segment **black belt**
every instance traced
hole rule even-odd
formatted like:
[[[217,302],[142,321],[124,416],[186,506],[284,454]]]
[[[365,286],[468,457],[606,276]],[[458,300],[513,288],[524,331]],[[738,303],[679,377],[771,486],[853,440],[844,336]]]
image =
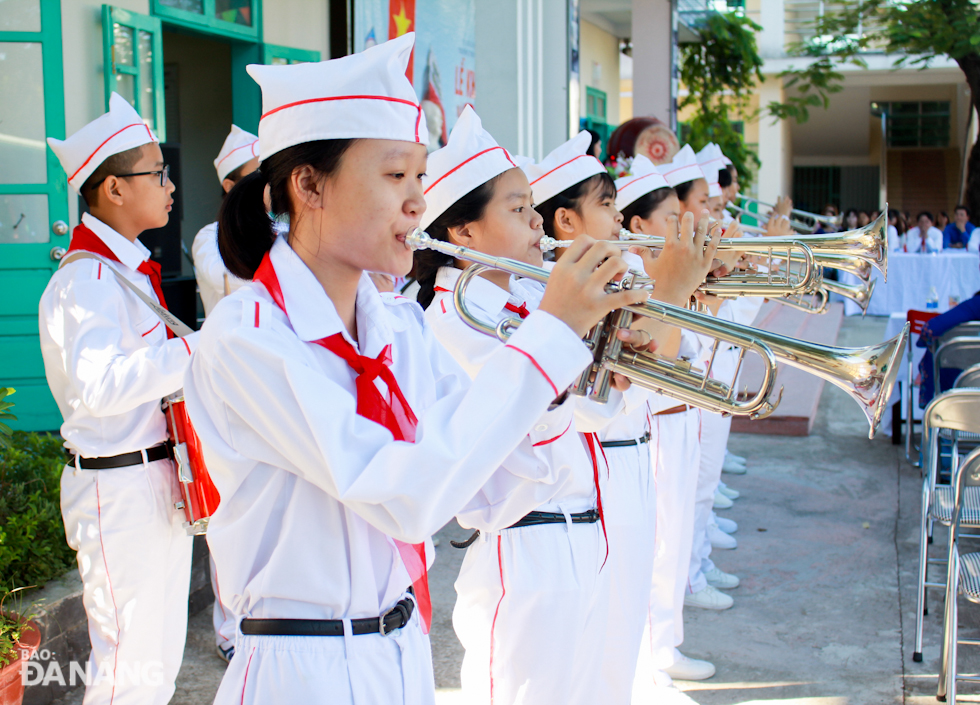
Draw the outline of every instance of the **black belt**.
[[[637,439],[633,439],[601,442],[601,446],[604,448],[627,447],[636,446],[642,444],[648,443],[650,439],[650,433],[646,432],[644,435]]]
[[[241,621],[241,630],[243,634],[265,636],[299,636],[332,637],[344,636],[343,620],[287,619],[254,619],[246,618]],[[406,598],[401,600],[390,610],[380,617],[355,619],[351,620],[352,635],[377,634],[386,635],[405,626],[409,622],[415,606],[413,600]]]
[[[78,457],[78,465],[81,469],[90,470],[96,470],[111,469],[144,464],[143,455],[145,451],[147,463],[165,459],[170,457],[167,444],[161,444],[141,451],[137,451],[111,456],[96,457],[92,458]],[[68,465],[76,465],[76,456],[68,451]]]
[[[566,523],[565,515],[557,512],[548,512],[532,511],[517,522],[506,529],[549,524],[562,524]],[[571,523],[575,524],[590,523],[596,523],[601,519],[597,510],[592,509],[584,512],[570,514]],[[468,548],[480,535],[481,531],[477,530],[463,542],[450,541],[452,546],[459,549]]]

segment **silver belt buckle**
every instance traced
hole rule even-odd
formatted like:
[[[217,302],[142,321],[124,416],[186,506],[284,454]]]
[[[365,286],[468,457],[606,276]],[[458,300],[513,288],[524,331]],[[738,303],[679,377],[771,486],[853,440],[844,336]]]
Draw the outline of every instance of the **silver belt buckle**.
[[[399,612],[397,605],[392,608],[379,617],[379,632],[382,636],[387,637],[391,632],[386,632],[385,627],[385,622],[386,618],[396,612]],[[390,630],[395,632],[395,629]]]

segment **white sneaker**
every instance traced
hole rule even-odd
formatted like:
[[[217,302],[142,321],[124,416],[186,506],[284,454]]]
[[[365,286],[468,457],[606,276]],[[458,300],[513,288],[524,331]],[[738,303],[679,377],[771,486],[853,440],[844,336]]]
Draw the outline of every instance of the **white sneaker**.
[[[738,524],[734,521],[723,517],[715,516],[714,522],[718,529],[727,534],[733,534],[737,532],[738,528]]]
[[[682,654],[679,650],[675,649],[675,660],[673,664],[665,670],[672,678],[678,680],[695,681],[704,680],[710,678],[715,674],[716,670],[713,664],[707,661],[691,658]]]
[[[733,589],[739,586],[740,582],[739,577],[727,573],[716,567],[704,574],[707,581],[710,586],[720,589]]]
[[[698,705],[697,701],[693,700],[690,696],[680,690],[674,685],[662,687],[659,686],[654,689],[652,701],[658,705]]]
[[[715,524],[709,523],[706,528],[706,532],[712,548],[727,550],[733,550],[737,548],[737,540],[727,533],[723,531]]]
[[[733,506],[734,502],[719,491],[716,491],[714,496],[713,505],[713,509],[727,509]]]
[[[733,488],[729,487],[723,483],[719,483],[718,490],[728,498],[733,500],[737,499],[741,496],[739,491]]]
[[[723,462],[722,471],[727,473],[739,475],[746,474],[746,466],[730,460],[727,455]]]
[[[726,449],[726,458],[729,459],[738,464],[747,465],[747,459],[744,457],[736,455],[732,453]]]
[[[734,603],[733,598],[721,592],[713,586],[709,585],[699,591],[684,596],[684,605],[688,607],[694,607],[713,610],[723,610],[731,608]],[[670,669],[666,669],[669,674],[674,678],[678,678]]]

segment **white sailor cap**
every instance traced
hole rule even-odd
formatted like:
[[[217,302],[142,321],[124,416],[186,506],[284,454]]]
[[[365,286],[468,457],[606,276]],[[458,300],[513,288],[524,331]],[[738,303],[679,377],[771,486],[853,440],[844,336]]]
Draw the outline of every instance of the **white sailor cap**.
[[[453,127],[446,146],[430,154],[423,182],[426,206],[421,222],[421,228],[426,228],[463,196],[502,173],[518,166],[504,147],[499,146],[490,134],[482,128],[481,120],[471,106],[466,106]]]
[[[659,168],[643,155],[636,155],[633,160],[631,166],[631,174],[620,178],[616,180],[617,195],[615,204],[617,209],[621,211],[641,197],[658,189],[671,187],[670,185],[661,173]]]
[[[286,148],[311,141],[360,138],[405,141],[427,145],[428,137],[425,117],[413,87],[405,75],[416,36],[411,32],[355,54],[328,61],[279,66],[265,65],[248,65],[247,71],[262,89],[262,114],[259,125],[260,155],[261,161]]]
[[[236,169],[259,155],[259,138],[233,124],[230,132],[226,138],[217,157],[214,162],[219,182],[224,180],[227,175]]]
[[[606,170],[602,163],[592,155],[587,153],[592,137],[587,130],[580,133],[551,152],[539,163],[532,163],[522,167],[531,185],[535,204],[541,204],[572,186]]]
[[[670,185],[675,187],[680,184],[705,177],[703,172],[698,164],[696,156],[689,144],[683,146],[674,157],[673,161],[668,164],[661,165],[660,170]]]
[[[155,135],[128,101],[114,91],[110,96],[109,111],[83,127],[63,141],[47,137],[47,142],[58,158],[68,177],[69,184],[78,192],[92,173],[110,156],[146,144],[159,141]]]
[[[714,143],[709,143],[696,154],[698,163],[701,167],[709,186],[709,197],[721,197],[722,191],[719,182],[719,171],[725,167],[724,157],[719,146]]]

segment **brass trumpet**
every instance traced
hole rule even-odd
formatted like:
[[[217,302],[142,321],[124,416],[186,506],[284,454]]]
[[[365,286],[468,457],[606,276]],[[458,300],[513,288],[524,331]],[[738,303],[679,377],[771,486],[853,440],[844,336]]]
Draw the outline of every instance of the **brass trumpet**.
[[[726,207],[737,215],[750,217],[759,221],[764,225],[768,224],[772,214],[769,215],[748,211],[730,202]],[[790,217],[788,219],[791,228],[802,233],[811,233],[815,229],[812,225]],[[765,227],[759,227],[758,229],[765,232]],[[746,225],[745,228],[756,227]]]
[[[817,223],[828,225],[839,228],[842,223],[842,215],[832,216],[827,216],[793,208],[790,213],[798,213],[801,217],[809,219]],[[766,207],[774,210],[776,206],[739,193],[736,197],[744,201],[757,203],[761,207]],[[757,217],[758,214],[747,213],[753,217]],[[810,230],[815,229],[813,226],[806,225]],[[888,211],[886,206],[885,212]]]
[[[769,401],[775,384],[776,360],[818,376],[842,389],[860,405],[870,423],[870,437],[874,436],[898,373],[898,364],[908,338],[908,324],[901,334],[888,341],[863,348],[840,348],[803,341],[722,320],[649,299],[644,303],[614,311],[592,330],[585,340],[594,354],[593,364],[582,375],[572,391],[602,402],[608,393],[612,373],[621,374],[642,387],[712,411],[758,418],[770,414],[778,405],[782,390],[774,402]],[[472,279],[488,268],[500,269],[516,276],[547,283],[549,271],[510,259],[490,256],[464,247],[433,239],[417,228],[405,238],[412,249],[433,249],[453,257],[478,263],[462,273],[454,293],[454,301],[461,318],[474,329],[505,341],[521,323],[520,318],[507,318],[493,324],[477,319],[467,307],[466,292]],[[703,373],[684,360],[667,359],[654,353],[625,351],[616,335],[619,328],[629,328],[634,315],[645,316],[716,339]],[[738,400],[735,382],[747,351],[759,354],[764,366],[763,379],[758,392],[748,399]],[[730,384],[710,378],[713,360],[723,342],[740,349],[735,374]],[[628,275],[619,282],[607,284],[610,292],[632,287],[632,276]]]

